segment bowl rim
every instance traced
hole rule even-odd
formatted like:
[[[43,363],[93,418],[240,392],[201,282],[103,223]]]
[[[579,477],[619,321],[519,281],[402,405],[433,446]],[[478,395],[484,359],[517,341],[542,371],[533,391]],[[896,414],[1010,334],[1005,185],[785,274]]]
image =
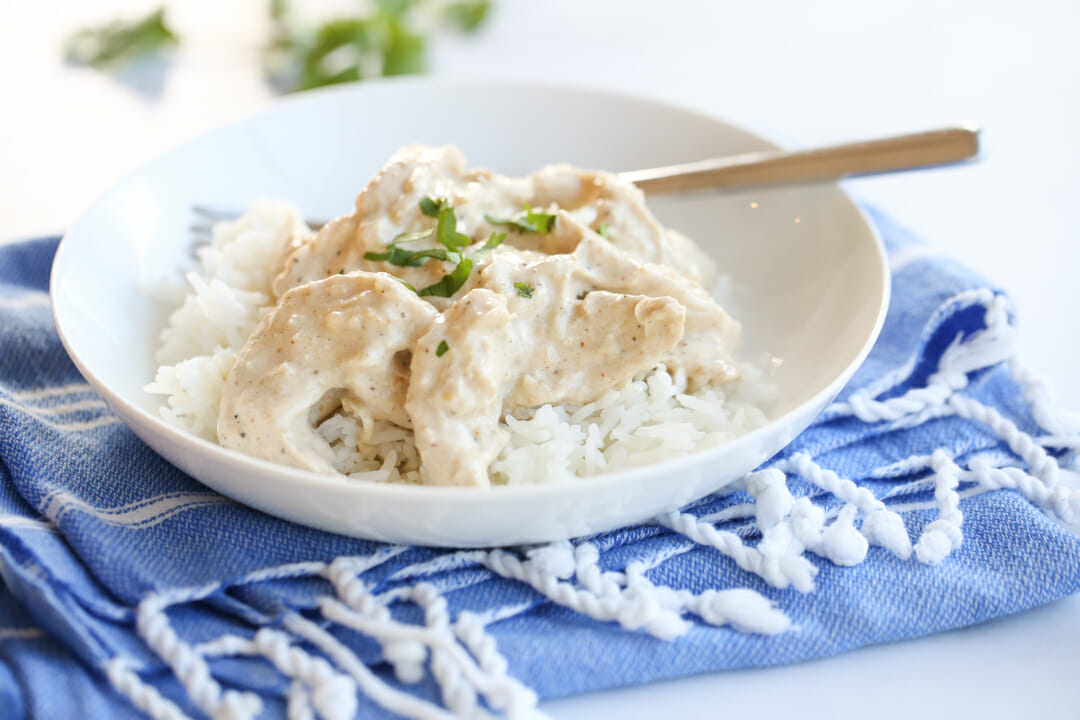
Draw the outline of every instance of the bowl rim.
[[[437,500],[455,503],[483,498],[489,502],[497,499],[511,502],[558,493],[590,492],[613,486],[631,484],[645,474],[672,473],[707,460],[710,455],[729,453],[735,446],[753,443],[758,436],[774,431],[774,427],[793,420],[806,406],[817,404],[823,406],[833,399],[866,359],[882,331],[891,296],[891,280],[886,251],[879,230],[865,211],[837,182],[817,185],[839,193],[838,199],[851,207],[870,232],[882,281],[877,313],[871,330],[859,350],[839,374],[821,390],[763,426],[726,443],[651,464],[602,473],[575,481],[506,486],[492,485],[486,488],[379,483],[294,468],[237,453],[171,424],[110,388],[73,349],[63,323],[58,294],[68,250],[82,231],[87,219],[104,201],[155,166],[188,149],[190,145],[209,136],[237,128],[288,107],[309,103],[314,99],[367,92],[387,87],[409,87],[478,88],[494,92],[509,88],[598,96],[612,100],[644,103],[679,112],[699,120],[720,123],[759,142],[764,150],[781,148],[754,131],[687,104],[638,92],[587,84],[524,80],[414,76],[410,77],[382,78],[313,89],[275,100],[267,106],[190,137],[145,162],[97,196],[61,237],[50,269],[49,290],[52,317],[61,343],[80,373],[122,420],[129,414],[162,430],[181,452],[217,456],[218,462],[248,464],[262,483],[286,475],[311,486],[337,490],[347,489],[375,500],[393,500],[401,502]]]

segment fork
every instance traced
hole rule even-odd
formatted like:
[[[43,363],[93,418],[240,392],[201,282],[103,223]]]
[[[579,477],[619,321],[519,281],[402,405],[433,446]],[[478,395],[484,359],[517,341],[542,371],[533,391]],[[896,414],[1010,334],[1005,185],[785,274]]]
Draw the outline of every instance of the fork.
[[[733,189],[785,184],[833,181],[846,178],[958,163],[977,158],[980,144],[979,128],[971,126],[957,126],[922,132],[795,151],[771,150],[753,152],[695,162],[620,173],[621,178],[636,185],[650,196],[704,189]],[[191,211],[202,220],[190,228],[195,235],[208,236],[213,223],[237,218],[240,214],[196,204]],[[326,221],[312,220],[307,223],[313,229],[319,229]]]

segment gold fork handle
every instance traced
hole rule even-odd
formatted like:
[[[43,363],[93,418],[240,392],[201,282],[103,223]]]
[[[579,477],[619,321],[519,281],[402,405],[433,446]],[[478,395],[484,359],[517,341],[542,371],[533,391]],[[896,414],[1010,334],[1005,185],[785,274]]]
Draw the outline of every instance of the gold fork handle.
[[[620,173],[621,177],[635,184],[648,194],[662,194],[709,188],[732,188],[836,180],[851,176],[864,175],[954,163],[974,158],[979,153],[979,132],[977,128],[961,126],[924,132],[800,151],[762,151],[677,165]]]

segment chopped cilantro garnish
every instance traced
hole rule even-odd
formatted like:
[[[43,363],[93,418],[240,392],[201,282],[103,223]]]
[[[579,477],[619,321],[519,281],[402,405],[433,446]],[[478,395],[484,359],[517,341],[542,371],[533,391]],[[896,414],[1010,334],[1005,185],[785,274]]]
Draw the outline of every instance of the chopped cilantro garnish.
[[[605,239],[610,239],[610,225],[606,223],[602,223],[598,228],[596,232]]]
[[[439,210],[436,231],[436,240],[450,251],[454,252],[472,243],[472,239],[467,235],[457,232],[456,226],[457,220],[453,207],[444,206]]]
[[[444,261],[454,261],[445,249],[435,248],[418,251],[410,251],[395,245],[389,245],[387,251],[382,253],[368,252],[363,257],[368,260],[379,261],[384,261],[400,267],[417,267],[423,265],[428,259],[433,258]]]
[[[418,296],[433,296],[449,298],[463,285],[468,278],[473,266],[473,260],[463,256],[453,271],[445,275],[437,282],[418,291]]]
[[[436,350],[436,357],[442,357],[449,349],[449,344],[443,339],[439,344]]]
[[[426,196],[419,201],[419,207],[422,213],[428,217],[437,218],[441,209],[447,204],[445,199],[436,200]]]
[[[411,291],[415,293],[416,291],[415,287],[408,282],[401,278],[394,276],[390,276],[392,277],[403,285]]]
[[[531,298],[534,290],[534,287],[523,282],[515,282],[514,285],[517,291],[518,295],[524,298]]]
[[[434,230],[433,228],[428,228],[423,230],[410,232],[401,233],[393,239],[392,244],[403,244],[413,242],[428,237],[433,234]]]
[[[500,219],[485,215],[485,219],[493,225],[510,227],[522,233],[530,233],[547,234],[551,232],[555,225],[557,218],[556,214],[534,211],[527,202],[523,207],[523,212],[516,216],[511,218]]]
[[[493,232],[487,241],[476,252],[472,258],[464,256],[463,249],[473,243],[472,237],[457,231],[457,219],[453,208],[444,200],[435,200],[426,196],[419,203],[422,212],[426,215],[437,218],[436,228],[400,234],[387,246],[385,252],[366,252],[363,258],[373,261],[383,261],[399,267],[417,267],[432,259],[456,264],[454,269],[442,277],[439,281],[416,292],[421,296],[451,297],[467,280],[473,267],[475,257],[502,244],[506,238],[506,232]],[[415,251],[404,248],[400,244],[416,241],[434,234],[441,247]]]
[[[477,250],[476,255],[494,249],[503,243],[508,235],[504,232],[493,232],[489,238],[482,247]]]

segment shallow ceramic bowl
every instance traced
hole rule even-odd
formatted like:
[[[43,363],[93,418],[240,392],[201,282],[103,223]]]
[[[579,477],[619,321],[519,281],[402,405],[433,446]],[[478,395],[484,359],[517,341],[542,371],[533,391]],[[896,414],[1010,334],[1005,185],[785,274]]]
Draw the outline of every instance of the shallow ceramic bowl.
[[[617,171],[683,162],[771,147],[765,140],[714,118],[647,99],[583,89],[532,85],[407,80],[366,84],[297,96],[251,118],[204,135],[154,161],[106,193],[73,226],[60,245],[51,278],[54,315],[61,338],[80,370],[131,429],[157,452],[201,482],[241,502],[280,517],[330,531],[379,540],[449,546],[507,545],[558,539],[605,531],[674,509],[730,483],[781,449],[834,397],[867,354],[880,329],[888,299],[889,277],[879,236],[853,202],[834,185],[659,198],[649,202],[664,223],[694,237],[735,280],[749,357],[766,352],[783,360],[774,378],[780,397],[770,424],[729,444],[644,468],[612,473],[575,483],[485,490],[378,485],[305,472],[246,457],[180,431],[159,419],[160,398],[142,391],[154,374],[153,352],[168,310],[151,302],[147,289],[188,263],[192,204],[241,209],[256,197],[283,197],[312,217],[331,217],[350,211],[355,195],[397,147],[410,142],[460,145],[471,163],[516,175],[556,161]]]

